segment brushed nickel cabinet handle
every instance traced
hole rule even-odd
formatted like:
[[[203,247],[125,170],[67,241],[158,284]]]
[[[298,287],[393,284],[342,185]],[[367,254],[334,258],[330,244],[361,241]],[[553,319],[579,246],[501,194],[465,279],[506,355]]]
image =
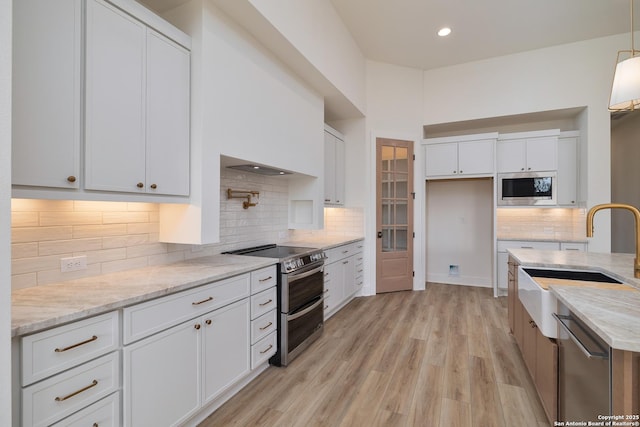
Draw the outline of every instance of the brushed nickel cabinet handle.
[[[197,331],[198,330],[201,328],[201,325],[199,324],[195,324],[194,327]]]
[[[260,303],[259,306],[265,306],[271,303],[272,302],[274,301],[271,299],[269,299],[269,300],[263,303]]]
[[[76,181],[76,177],[74,176],[68,176],[67,179],[68,182],[72,183]]]
[[[259,279],[259,282],[262,282],[260,283],[265,282],[270,280],[274,277],[270,276],[264,279]]]
[[[139,188],[143,188],[144,186],[145,185],[141,182],[140,182],[135,185]]]
[[[343,250],[342,253],[345,254],[349,252],[349,250]]]
[[[349,261],[343,261],[343,262],[341,263],[345,265],[349,263]]]
[[[205,323],[208,325],[211,325],[212,324],[212,320],[211,319],[207,319],[206,321],[205,319]]]
[[[263,351],[260,352],[260,354],[263,354],[267,352],[273,348],[273,346],[271,343],[268,348]]]
[[[99,427],[99,424],[97,423],[93,423],[92,427]]]
[[[97,340],[98,338],[97,336],[93,335],[92,337],[84,341],[62,348],[56,348],[54,351],[58,353],[64,352],[89,343]]]
[[[192,302],[193,307],[194,306],[202,304],[210,301],[213,300],[213,297],[207,297],[209,298],[196,302]]]
[[[59,397],[59,396],[55,398],[55,401],[60,402],[64,401],[79,394],[92,388],[98,385],[98,381],[93,379],[92,383],[85,387],[74,392],[63,397]]]
[[[157,187],[158,186],[154,183],[155,184],[151,184],[150,187],[152,189],[156,189]]]
[[[272,321],[271,323],[270,321],[268,324],[263,327],[259,328],[261,331],[264,330],[268,329],[269,327],[273,325]]]

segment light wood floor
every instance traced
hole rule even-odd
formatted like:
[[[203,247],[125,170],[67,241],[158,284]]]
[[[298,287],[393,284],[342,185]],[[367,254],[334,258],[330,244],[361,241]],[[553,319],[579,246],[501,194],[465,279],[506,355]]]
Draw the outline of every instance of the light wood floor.
[[[426,291],[392,293],[356,299],[326,322],[323,336],[286,368],[271,367],[202,423],[201,427],[228,426],[425,426],[549,426],[513,337],[508,332],[506,298],[494,299],[490,289],[428,283]]]

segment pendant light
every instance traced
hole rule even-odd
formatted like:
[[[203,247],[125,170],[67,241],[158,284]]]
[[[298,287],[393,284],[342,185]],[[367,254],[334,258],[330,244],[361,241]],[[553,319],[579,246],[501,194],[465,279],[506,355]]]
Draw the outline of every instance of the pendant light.
[[[640,107],[640,51],[634,49],[634,27],[633,0],[630,0],[631,40],[631,50],[618,51],[615,70],[609,104],[609,111],[632,111]]]

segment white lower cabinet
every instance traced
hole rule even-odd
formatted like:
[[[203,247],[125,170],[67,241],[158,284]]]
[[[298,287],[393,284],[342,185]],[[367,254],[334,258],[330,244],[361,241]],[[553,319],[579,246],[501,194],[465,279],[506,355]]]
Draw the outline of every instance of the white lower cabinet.
[[[61,421],[51,427],[83,427],[88,426],[111,427],[117,427],[121,425],[120,416],[120,392],[116,392]]]
[[[26,426],[72,425],[69,416],[74,417],[81,413],[87,415],[86,420],[92,419],[89,415],[97,402],[109,396],[115,401],[112,411],[115,420],[112,425],[120,425],[120,399],[117,393],[121,385],[120,336],[119,312],[115,311],[74,322],[20,338],[20,382],[15,387],[20,387],[20,410],[14,416],[14,425]],[[110,425],[106,423],[98,425]]]
[[[124,372],[123,377],[123,397],[124,425],[131,426],[174,425],[186,419],[197,411],[200,405],[200,394],[201,334],[195,327],[199,322],[189,321],[127,347],[124,348],[123,357]]]
[[[325,251],[327,258],[325,262],[324,272],[325,300],[324,314],[326,319],[331,316],[350,301],[354,296],[363,286],[363,242],[359,241],[353,243],[336,247]]]
[[[244,375],[249,372],[249,300],[245,298],[237,302],[176,326],[124,348],[123,356],[124,372],[124,424],[128,426],[167,425],[179,424],[192,416],[203,406]]]

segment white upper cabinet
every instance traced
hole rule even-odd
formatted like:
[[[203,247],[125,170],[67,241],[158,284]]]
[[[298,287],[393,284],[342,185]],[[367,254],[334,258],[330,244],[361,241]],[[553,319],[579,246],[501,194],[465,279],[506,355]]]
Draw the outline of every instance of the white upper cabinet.
[[[557,135],[553,136],[511,137],[507,134],[497,142],[497,165],[498,173],[509,173],[539,171],[548,171],[557,170],[558,166],[557,157],[557,143],[558,139]]]
[[[94,190],[145,192],[145,161],[144,90],[146,81],[145,70],[145,56],[146,28],[143,24],[105,2],[94,0],[89,0],[87,4],[86,75],[86,188]]]
[[[189,195],[189,55],[187,51],[148,28],[140,22],[107,3],[97,0],[89,0],[87,5],[86,124],[86,189],[127,192],[147,192],[172,195]]]
[[[491,176],[494,172],[494,146],[496,134],[491,134],[489,139],[480,135],[473,135],[461,137],[450,137],[425,140],[425,178],[454,178],[458,176],[466,177],[473,176]]]
[[[345,193],[345,154],[344,137],[336,131],[326,125],[324,134],[325,154],[325,173],[324,190],[325,194],[324,201],[326,205],[343,205]]]
[[[76,189],[80,186],[81,74],[81,38],[82,0],[21,0],[14,2],[13,46],[12,167],[12,185],[19,185]]]
[[[557,192],[557,197],[558,205],[569,206],[576,206],[580,201],[578,195],[578,136],[578,132],[563,132],[558,139],[558,162],[557,179],[558,183]]]
[[[147,192],[188,196],[189,192],[189,168],[190,84],[190,56],[188,51],[153,30],[148,30],[147,41],[147,80],[146,103],[146,174]]]
[[[15,4],[14,46],[13,149],[12,180],[14,197],[142,201],[185,202],[190,192],[190,37],[133,0],[21,0]]]

